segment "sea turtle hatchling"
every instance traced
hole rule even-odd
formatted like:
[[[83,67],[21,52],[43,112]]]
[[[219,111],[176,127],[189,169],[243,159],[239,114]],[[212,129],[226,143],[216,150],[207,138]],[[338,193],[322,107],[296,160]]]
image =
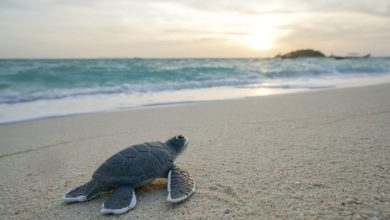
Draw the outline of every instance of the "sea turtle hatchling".
[[[174,161],[178,155],[186,149],[188,145],[188,138],[182,135],[178,135],[164,142],[149,142],[131,146],[115,154],[105,161],[94,173],[91,180],[83,185],[69,191],[63,196],[63,200],[68,203],[77,202],[84,202],[92,199],[102,192],[113,190],[112,194],[102,205],[101,214],[122,214],[135,207],[136,203],[136,196],[133,189],[157,178],[168,178],[167,188],[168,192],[167,201],[173,203],[183,201],[195,192],[195,183],[191,176],[185,171],[175,166]]]

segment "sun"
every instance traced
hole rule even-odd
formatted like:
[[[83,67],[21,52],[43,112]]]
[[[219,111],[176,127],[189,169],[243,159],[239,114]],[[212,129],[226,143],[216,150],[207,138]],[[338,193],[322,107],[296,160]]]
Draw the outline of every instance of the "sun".
[[[262,33],[264,34],[259,33],[251,36],[247,39],[247,43],[248,43],[250,47],[255,48],[253,49],[264,51],[272,49],[275,38],[271,35],[268,33]]]
[[[257,21],[248,32],[247,36],[244,40],[247,45],[252,48],[256,50],[264,51],[269,50],[273,48],[276,40],[284,33],[280,30],[280,26],[285,23],[285,19],[278,17],[273,16],[271,17],[266,17]]]

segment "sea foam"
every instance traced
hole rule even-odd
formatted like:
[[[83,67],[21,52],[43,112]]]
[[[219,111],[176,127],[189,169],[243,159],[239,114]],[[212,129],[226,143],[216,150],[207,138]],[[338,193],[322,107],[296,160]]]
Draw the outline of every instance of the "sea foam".
[[[292,92],[299,90],[308,90],[330,88],[346,85],[350,82],[367,81],[372,78],[378,78],[390,76],[390,58],[382,58],[335,60],[327,58],[310,58],[306,59],[295,59],[289,60],[283,59],[105,59],[41,60],[0,60],[0,122],[6,122],[41,117],[101,111],[160,103],[170,103],[243,97],[255,95],[257,89],[268,89],[270,94]],[[224,94],[217,94],[222,90]],[[103,99],[105,104],[100,104]]]

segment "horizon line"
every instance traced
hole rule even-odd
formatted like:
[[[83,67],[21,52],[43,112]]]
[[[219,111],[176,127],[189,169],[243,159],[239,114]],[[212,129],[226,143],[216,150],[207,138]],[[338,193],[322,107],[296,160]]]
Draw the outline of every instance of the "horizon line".
[[[276,56],[268,57],[257,57],[251,56],[245,57],[247,56],[237,57],[184,57],[147,57],[133,56],[131,57],[0,57],[0,60],[76,60],[76,59],[80,60],[84,59],[85,60],[89,60],[110,59],[143,59],[147,60],[160,59],[214,59],[271,59],[276,58]],[[370,58],[386,58],[390,57],[390,55],[380,55],[376,56],[372,54]],[[323,57],[318,57],[321,58],[331,58],[330,55],[329,56]],[[309,58],[316,58],[314,57],[306,57]]]

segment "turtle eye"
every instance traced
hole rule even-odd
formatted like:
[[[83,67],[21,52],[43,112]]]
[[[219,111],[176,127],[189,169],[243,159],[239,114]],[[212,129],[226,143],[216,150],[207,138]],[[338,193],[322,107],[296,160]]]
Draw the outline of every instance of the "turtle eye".
[[[177,139],[182,140],[186,139],[185,138],[183,135],[179,135],[178,134]]]

